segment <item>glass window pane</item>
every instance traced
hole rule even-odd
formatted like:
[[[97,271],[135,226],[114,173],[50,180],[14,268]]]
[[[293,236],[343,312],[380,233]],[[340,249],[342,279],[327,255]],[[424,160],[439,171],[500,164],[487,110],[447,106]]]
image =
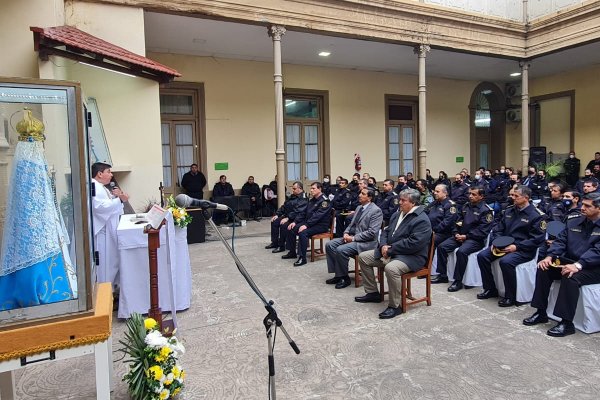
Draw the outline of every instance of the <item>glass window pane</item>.
[[[403,127],[403,143],[412,143],[414,142],[413,135],[413,127]]]
[[[288,124],[286,126],[286,143],[300,143],[300,125]]]
[[[171,186],[172,185],[171,178],[171,168],[167,166],[166,166],[164,167],[163,168],[163,185],[167,187]]]
[[[389,166],[390,176],[395,176],[400,175],[400,171],[399,166],[400,165],[399,160],[395,159],[397,160],[390,160],[389,162]]]
[[[288,175],[287,179],[288,181],[292,181],[301,180],[300,173],[300,163],[294,163],[288,162],[287,165],[287,169]]]
[[[287,158],[288,162],[300,162],[300,145],[298,144],[288,144],[287,149]]]
[[[399,128],[397,127],[389,127],[388,130],[389,138],[389,142],[392,143],[398,143],[399,141]]]
[[[311,125],[309,125],[304,127],[305,131],[305,144],[317,144],[318,142],[318,131],[317,126]]]
[[[286,98],[285,100],[284,109],[285,117],[296,118],[309,118],[314,119],[319,118],[318,104],[318,100],[314,99],[300,99]]]
[[[413,107],[409,105],[404,105],[390,104],[388,107],[388,120],[413,120]]]
[[[169,130],[170,126],[169,124],[163,124],[165,123],[161,124],[161,136],[162,144],[169,144],[170,142]]]
[[[491,120],[490,111],[488,110],[476,110],[475,115],[475,120],[474,122],[476,127],[490,127]]]
[[[479,147],[479,165],[488,168],[488,145],[486,144],[480,144]]]
[[[193,115],[193,97],[190,95],[177,95],[161,94],[160,97],[160,110],[161,114]]]
[[[398,160],[399,158],[399,148],[398,144],[391,143],[393,144],[389,144],[388,149],[389,147],[389,159],[392,160]]]
[[[403,158],[406,159],[413,159],[413,145],[411,144],[404,144],[403,147]]]
[[[318,163],[307,163],[306,166],[306,178],[313,181],[318,179]]]
[[[193,144],[193,124],[178,124],[175,126],[176,130],[176,142],[179,146],[184,144],[191,145]]]
[[[403,173],[405,174],[409,172],[413,172],[414,174],[414,160],[403,160]]]
[[[189,170],[189,166],[194,162],[193,153],[193,146],[177,146],[176,152],[177,156],[177,170],[179,179],[182,179],[183,174]]]
[[[170,165],[171,162],[170,157],[170,146],[168,145],[162,145],[162,154],[163,166],[167,166]]]
[[[308,145],[306,146],[305,147],[305,161],[308,162],[318,162],[318,146],[316,145]]]

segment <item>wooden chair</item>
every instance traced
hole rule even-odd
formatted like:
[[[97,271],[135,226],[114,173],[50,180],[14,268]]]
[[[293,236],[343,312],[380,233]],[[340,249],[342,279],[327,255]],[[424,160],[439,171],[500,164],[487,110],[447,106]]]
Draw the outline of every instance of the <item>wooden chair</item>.
[[[359,263],[358,259],[358,255],[354,255],[354,271],[350,270],[349,273],[354,273],[355,277],[355,287],[357,287],[358,288],[361,284],[361,272]]]
[[[332,240],[334,236],[335,209],[331,208],[330,226],[328,232],[317,234],[310,237],[310,261],[313,262],[318,258],[325,256],[325,250],[323,242],[324,239]],[[315,247],[315,241],[319,241],[320,246],[317,250]]]
[[[404,273],[401,277],[401,288],[402,294],[401,305],[403,312],[407,312],[407,306],[426,301],[429,307],[431,304],[431,267],[435,250],[434,237],[432,232],[426,264],[423,268],[415,272]],[[424,276],[426,280],[426,296],[418,298],[413,297],[411,290],[411,278]],[[384,267],[380,267],[378,270],[377,277],[379,281],[379,290],[382,301],[384,300],[385,295],[389,292],[385,290],[385,284]]]

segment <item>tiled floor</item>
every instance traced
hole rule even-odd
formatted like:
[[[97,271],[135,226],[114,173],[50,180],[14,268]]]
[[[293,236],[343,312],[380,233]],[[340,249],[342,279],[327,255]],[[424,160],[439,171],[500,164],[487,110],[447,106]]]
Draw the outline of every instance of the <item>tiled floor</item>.
[[[275,353],[277,397],[283,399],[597,399],[600,395],[600,334],[590,335],[580,333],[561,339],[548,337],[545,332],[551,325],[524,327],[520,321],[533,312],[528,306],[501,309],[494,300],[476,300],[477,288],[450,294],[444,285],[433,285],[433,306],[417,305],[404,314],[391,320],[381,320],[376,317],[385,304],[355,304],[352,297],[363,294],[363,289],[352,286],[339,291],[323,282],[328,278],[325,259],[296,268],[290,262],[263,248],[268,242],[269,222],[265,219],[237,229],[236,252],[257,285],[268,299],[273,299],[284,326],[300,348],[301,354],[295,355],[280,331],[276,336]],[[193,303],[190,310],[179,313],[179,336],[188,348],[182,362],[187,370],[187,386],[181,399],[268,399],[267,341],[262,321],[266,313],[261,303],[245,281],[222,245],[212,234],[207,243],[190,245],[193,279]],[[93,357],[84,357],[48,365],[31,366],[17,376],[18,399],[93,399],[95,395]],[[112,399],[128,399],[126,387],[119,379],[126,370],[118,350],[125,323],[114,320],[114,353],[117,382]],[[416,290],[423,290],[423,281],[416,281]],[[228,238],[232,229],[221,228]]]

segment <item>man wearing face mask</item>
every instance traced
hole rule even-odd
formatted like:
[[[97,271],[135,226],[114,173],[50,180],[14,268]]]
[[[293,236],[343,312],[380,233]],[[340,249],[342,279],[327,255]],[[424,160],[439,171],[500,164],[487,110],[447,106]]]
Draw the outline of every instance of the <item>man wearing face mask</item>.
[[[540,169],[537,174],[530,182],[529,186],[532,192],[532,200],[537,200],[541,201],[548,192],[548,184],[545,175],[545,171]]]
[[[564,207],[566,211],[562,221],[564,224],[570,218],[575,216],[579,216],[581,213],[580,203],[582,195],[578,192],[574,191],[566,191],[563,196],[562,202]]]
[[[326,174],[328,175],[324,175],[323,181],[322,183],[323,193],[325,196],[329,198],[330,193],[331,195],[331,190],[330,175]]]
[[[574,187],[578,181],[580,168],[580,161],[575,155],[575,151],[570,151],[568,159],[564,161],[565,179],[567,183],[570,187]]]
[[[537,170],[535,166],[529,166],[528,169],[528,175],[523,177],[521,180],[522,185],[530,187],[531,181],[535,179]]]
[[[452,186],[450,190],[450,198],[456,203],[459,210],[467,202],[468,198],[468,193],[469,185],[463,182],[463,176],[460,174],[456,174]]]
[[[584,172],[584,176],[577,182],[575,187],[576,189],[579,193],[583,193],[583,187],[585,182],[592,181],[598,182],[597,178],[593,176],[592,171],[591,169],[586,168]]]

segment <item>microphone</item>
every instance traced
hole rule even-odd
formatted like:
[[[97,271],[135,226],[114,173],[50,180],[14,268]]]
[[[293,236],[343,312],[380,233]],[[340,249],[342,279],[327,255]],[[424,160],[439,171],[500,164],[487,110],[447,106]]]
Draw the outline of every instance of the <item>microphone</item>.
[[[230,208],[226,205],[205,200],[195,199],[188,196],[184,194],[180,194],[175,197],[175,203],[180,207],[198,207],[204,209],[214,208],[220,210],[226,211]]]

